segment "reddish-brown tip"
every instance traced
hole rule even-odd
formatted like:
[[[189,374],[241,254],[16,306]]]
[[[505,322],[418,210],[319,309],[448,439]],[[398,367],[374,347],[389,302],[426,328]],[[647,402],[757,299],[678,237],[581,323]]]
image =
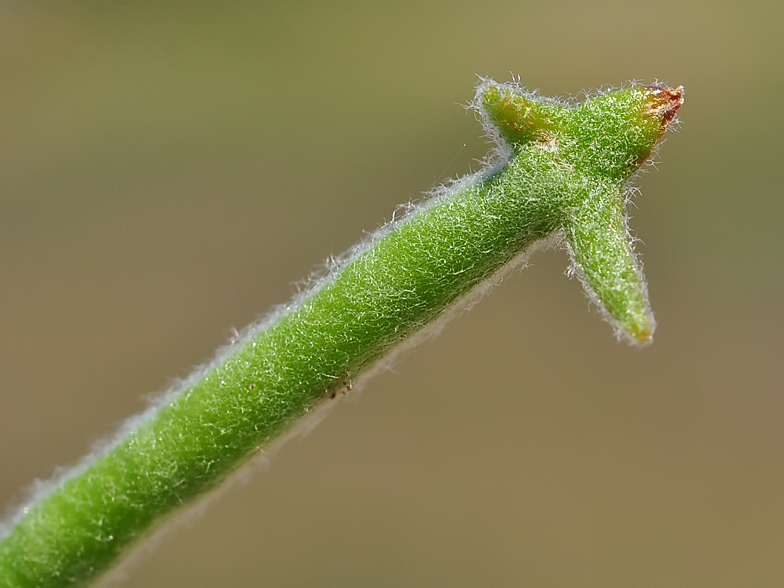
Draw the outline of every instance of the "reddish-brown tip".
[[[662,132],[666,129],[667,125],[672,121],[678,110],[684,104],[684,90],[682,85],[674,89],[664,86],[645,86],[649,92],[648,99],[648,114],[656,116],[662,121]]]

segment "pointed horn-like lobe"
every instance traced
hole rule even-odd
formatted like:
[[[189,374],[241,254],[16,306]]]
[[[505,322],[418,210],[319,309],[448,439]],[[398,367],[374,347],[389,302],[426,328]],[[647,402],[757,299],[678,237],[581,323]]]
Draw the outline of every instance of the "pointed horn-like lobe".
[[[650,309],[645,281],[633,251],[631,240],[624,219],[624,194],[616,188],[600,184],[592,188],[590,196],[570,220],[566,228],[567,241],[574,265],[573,269],[583,284],[590,297],[604,309],[610,321],[632,343],[646,343],[651,340],[655,327],[655,321]]]
[[[488,80],[480,87],[481,97],[481,109],[485,113],[487,122],[491,123],[498,131],[503,139],[512,144],[523,145],[532,141],[545,140],[556,130],[556,125],[553,120],[553,115],[559,106],[536,101],[507,86]]]

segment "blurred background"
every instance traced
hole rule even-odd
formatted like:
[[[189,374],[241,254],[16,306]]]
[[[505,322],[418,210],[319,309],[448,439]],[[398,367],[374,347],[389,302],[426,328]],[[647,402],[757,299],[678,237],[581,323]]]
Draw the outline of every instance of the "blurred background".
[[[522,84],[557,97],[632,79],[686,86],[681,132],[668,134],[656,169],[642,175],[633,220],[659,326],[654,345],[640,351],[618,343],[566,270],[564,251],[540,252],[482,303],[366,385],[356,401],[344,401],[309,435],[290,441],[265,468],[165,536],[158,547],[125,569],[124,586],[431,587],[784,586],[784,306],[782,168],[783,7],[776,1],[546,2],[506,1],[284,2],[6,1],[0,5],[0,505],[19,503],[32,481],[50,477],[57,466],[71,464],[172,381],[208,358],[232,333],[291,296],[300,280],[330,254],[338,254],[391,217],[394,208],[444,180],[474,170],[488,149],[475,118],[462,107],[472,98],[477,74],[505,81],[518,74]]]

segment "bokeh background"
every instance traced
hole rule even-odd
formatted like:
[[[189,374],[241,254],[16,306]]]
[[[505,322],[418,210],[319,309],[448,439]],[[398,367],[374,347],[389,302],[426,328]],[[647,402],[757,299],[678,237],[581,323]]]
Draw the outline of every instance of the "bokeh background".
[[[290,441],[263,470],[227,492],[202,515],[178,526],[125,573],[124,586],[413,587],[784,586],[784,291],[782,179],[784,4],[771,1],[605,1],[179,2],[96,1],[3,3],[0,7],[0,504],[19,502],[27,486],[77,459],[172,380],[206,359],[229,335],[293,294],[295,282],[387,220],[398,203],[414,199],[439,182],[475,169],[488,148],[474,117],[464,111],[478,74],[505,81],[518,74],[523,84],[557,97],[633,79],[686,86],[681,132],[668,134],[657,168],[639,178],[642,190],[632,214],[660,327],[654,345],[641,351],[619,344],[589,305],[578,282],[564,277],[565,252],[541,252],[472,311],[367,384],[357,401],[342,402],[310,435]]]

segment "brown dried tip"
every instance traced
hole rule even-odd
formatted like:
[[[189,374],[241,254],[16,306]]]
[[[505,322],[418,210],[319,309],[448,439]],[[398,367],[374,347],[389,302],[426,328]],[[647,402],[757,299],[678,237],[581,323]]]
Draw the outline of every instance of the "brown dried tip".
[[[655,116],[661,119],[663,132],[675,116],[678,110],[684,102],[684,87],[680,86],[675,89],[663,86],[645,86],[649,90],[648,103],[648,109],[647,113]]]

